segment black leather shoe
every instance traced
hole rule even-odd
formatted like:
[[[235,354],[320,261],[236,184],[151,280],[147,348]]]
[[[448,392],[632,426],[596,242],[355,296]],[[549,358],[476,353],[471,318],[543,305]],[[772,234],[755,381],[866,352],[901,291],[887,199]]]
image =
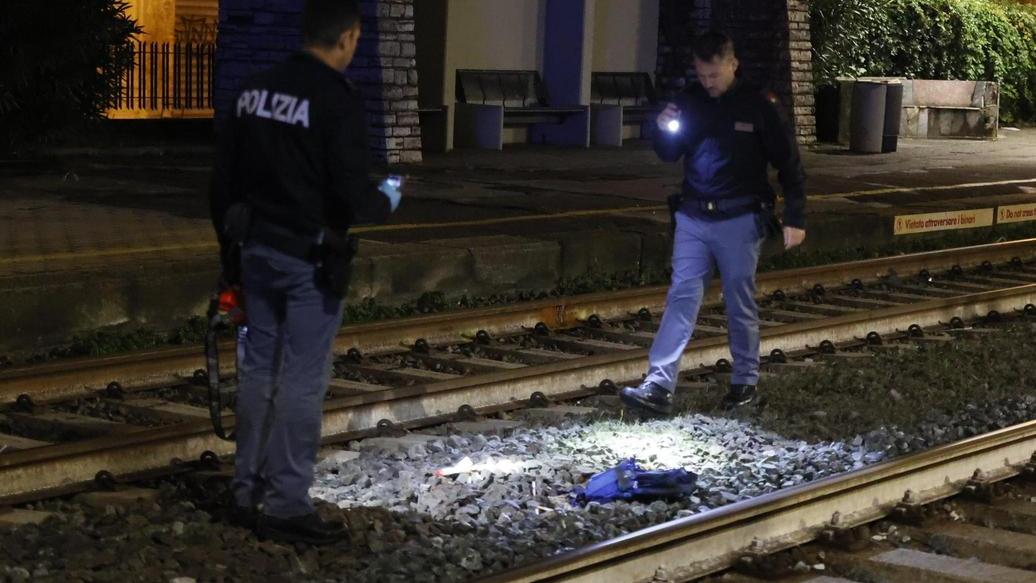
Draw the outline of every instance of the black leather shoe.
[[[230,524],[237,527],[249,529],[255,529],[260,515],[258,511],[255,507],[246,507],[234,504],[231,507],[225,510],[223,516],[225,521]]]
[[[260,516],[256,530],[258,537],[262,540],[268,539],[288,543],[302,543],[314,545],[332,544],[347,539],[348,533],[340,522],[326,521],[315,512],[303,516],[287,518],[278,518],[265,515]]]
[[[756,385],[738,384],[732,384],[721,402],[721,406],[725,409],[729,410],[746,405],[754,401],[757,395]]]
[[[654,382],[647,381],[636,387],[626,387],[620,390],[620,400],[628,407],[641,410],[660,415],[670,415],[673,409],[672,398],[672,393]]]

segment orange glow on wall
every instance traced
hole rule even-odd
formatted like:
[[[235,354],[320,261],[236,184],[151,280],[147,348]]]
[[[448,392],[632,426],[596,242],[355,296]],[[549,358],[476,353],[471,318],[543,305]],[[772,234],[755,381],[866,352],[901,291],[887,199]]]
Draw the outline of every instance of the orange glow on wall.
[[[175,0],[133,0],[129,5],[127,12],[130,17],[134,19],[143,30],[140,40],[159,42],[172,42],[174,37],[176,14],[176,5]]]
[[[197,58],[208,57],[211,53],[205,48],[215,44],[220,0],[128,0],[127,14],[143,29],[137,38],[136,55],[133,69],[123,78],[123,100],[107,114],[112,119],[201,118],[212,117],[211,99],[199,98],[200,93],[207,97],[210,90],[209,76],[212,62],[199,62]],[[190,54],[194,60],[186,58]]]

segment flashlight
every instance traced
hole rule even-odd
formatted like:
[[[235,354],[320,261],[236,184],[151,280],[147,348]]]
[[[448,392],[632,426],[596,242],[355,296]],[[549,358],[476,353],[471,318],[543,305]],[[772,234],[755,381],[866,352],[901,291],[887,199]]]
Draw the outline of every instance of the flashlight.
[[[667,130],[672,133],[676,133],[680,131],[681,125],[680,121],[675,119],[668,122],[667,126]]]

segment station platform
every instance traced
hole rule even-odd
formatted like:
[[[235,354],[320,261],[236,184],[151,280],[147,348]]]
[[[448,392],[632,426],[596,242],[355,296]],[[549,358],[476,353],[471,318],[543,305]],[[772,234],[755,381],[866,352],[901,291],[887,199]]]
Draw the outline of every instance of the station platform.
[[[438,291],[448,298],[553,289],[561,282],[592,276],[625,274],[651,281],[664,277],[671,248],[665,197],[679,187],[681,166],[659,162],[648,143],[632,142],[621,148],[567,149],[542,146],[514,146],[501,152],[464,150],[429,156],[423,164],[401,169],[411,177],[404,203],[388,225],[357,227],[361,241],[349,302],[373,298],[380,304],[391,305]],[[30,160],[0,161],[0,353],[51,346],[78,332],[129,322],[162,329],[203,311],[217,275],[216,245],[208,215],[207,194],[212,152],[205,144],[64,150]],[[808,234],[802,255],[829,249],[878,247],[924,235],[895,235],[895,217],[1036,203],[1036,129],[1005,132],[994,142],[901,140],[897,153],[859,157],[834,146],[802,151],[809,179]]]

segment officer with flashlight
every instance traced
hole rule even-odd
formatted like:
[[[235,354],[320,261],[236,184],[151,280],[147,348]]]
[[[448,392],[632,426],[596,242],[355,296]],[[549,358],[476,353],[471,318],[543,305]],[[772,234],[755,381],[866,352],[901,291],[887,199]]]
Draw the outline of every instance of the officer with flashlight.
[[[332,543],[347,537],[342,525],[319,518],[309,496],[315,458],[321,437],[322,405],[329,381],[332,343],[339,327],[355,248],[347,232],[353,223],[385,221],[400,203],[402,182],[394,176],[376,185],[369,177],[368,129],[363,95],[342,76],[353,58],[361,32],[361,14],[358,0],[306,0],[302,18],[303,50],[281,64],[246,81],[221,132],[211,197],[213,219],[223,252],[237,250],[239,257],[224,253],[224,273],[239,272],[247,319],[243,355],[239,363],[235,431],[237,448],[229,520],[255,529],[261,538],[312,544]]]
[[[720,272],[733,365],[731,384],[721,404],[729,409],[750,403],[757,395],[760,339],[754,277],[763,240],[781,231],[786,250],[800,245],[805,237],[805,178],[794,134],[771,99],[736,76],[739,64],[730,37],[715,32],[698,37],[693,49],[697,81],[665,108],[658,117],[654,148],[661,159],[670,163],[683,159],[685,177],[675,208],[675,227],[671,285],[663,318],[649,354],[649,370],[640,386],[623,388],[619,395],[627,407],[656,414],[670,414],[682,355],[692,334],[704,293],[715,268]],[[768,165],[776,167],[784,198],[783,227],[777,224],[772,212],[775,194],[768,180]]]

